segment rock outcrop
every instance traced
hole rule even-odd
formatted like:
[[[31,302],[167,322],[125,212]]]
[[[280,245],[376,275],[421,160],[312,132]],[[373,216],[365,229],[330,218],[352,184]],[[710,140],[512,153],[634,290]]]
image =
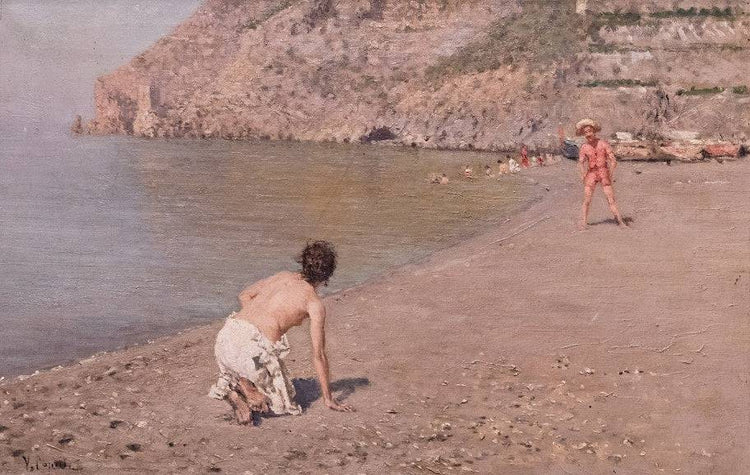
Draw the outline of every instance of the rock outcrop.
[[[750,2],[653,1],[549,2],[538,0],[398,0],[208,0],[193,16],[130,63],[96,81],[96,117],[87,125],[90,132],[158,137],[218,137],[230,139],[289,139],[347,142],[369,137],[374,130],[389,130],[389,142],[436,148],[508,149],[522,142],[539,147],[556,145],[559,124],[568,126],[584,115],[601,119],[607,133],[623,131],[651,139],[668,136],[673,131],[694,131],[703,138],[745,141],[750,133],[750,96],[747,92],[750,67]]]

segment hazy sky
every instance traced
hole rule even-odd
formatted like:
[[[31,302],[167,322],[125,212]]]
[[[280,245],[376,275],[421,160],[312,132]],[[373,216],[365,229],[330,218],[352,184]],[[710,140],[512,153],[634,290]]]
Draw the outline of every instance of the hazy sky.
[[[89,118],[93,116],[93,90],[95,78],[116,68],[150,45],[192,13],[202,1],[194,0],[0,0],[0,133],[7,135],[31,135],[66,132],[73,117],[77,113]]]

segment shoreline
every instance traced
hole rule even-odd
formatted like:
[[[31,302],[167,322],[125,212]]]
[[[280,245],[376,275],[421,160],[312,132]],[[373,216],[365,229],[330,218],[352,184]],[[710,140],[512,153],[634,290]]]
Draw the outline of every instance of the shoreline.
[[[618,140],[615,136],[603,138],[613,145],[618,161],[640,163],[663,163],[667,162],[706,163],[714,160],[725,161],[734,161],[744,159],[750,152],[750,143],[745,139],[735,139],[729,140],[713,138],[695,139],[675,139],[664,137],[657,139],[633,138],[626,140]],[[77,132],[67,134],[74,139],[84,137],[121,137],[145,141],[191,141],[206,142],[217,141],[247,143],[267,143],[296,144],[326,146],[366,146],[388,147],[443,152],[467,152],[487,154],[519,154],[522,141],[509,145],[487,147],[477,146],[473,143],[469,142],[459,146],[443,146],[422,144],[395,139],[350,141],[271,138],[242,138],[203,136],[176,136],[154,137],[132,134]],[[549,155],[562,157],[560,147],[555,139],[548,143],[533,145],[529,150],[532,155]],[[705,150],[719,146],[725,149],[711,152]],[[581,137],[565,137],[565,140],[575,141]]]
[[[115,352],[101,353],[67,367],[43,371],[30,378],[1,381],[0,471],[23,469],[22,455],[48,461],[65,455],[68,464],[87,472],[107,473],[126,470],[249,473],[309,472],[420,473],[453,469],[489,473],[596,473],[616,467],[625,471],[675,470],[725,473],[747,461],[747,441],[740,432],[748,416],[747,381],[741,378],[749,332],[741,317],[747,309],[747,249],[740,235],[749,221],[740,196],[747,195],[747,160],[698,167],[624,163],[617,170],[616,192],[624,215],[635,219],[631,229],[621,231],[611,224],[599,190],[589,220],[598,223],[583,233],[574,232],[579,197],[573,164],[534,169],[527,176],[552,188],[540,201],[479,234],[325,298],[329,313],[331,370],[339,398],[343,395],[360,411],[351,416],[328,412],[317,399],[305,329],[291,330],[290,368],[306,411],[302,417],[267,418],[257,427],[241,427],[226,420],[229,406],[205,397],[215,372],[211,349],[219,321]]]
[[[165,334],[157,335],[144,341],[127,345],[110,350],[101,350],[87,356],[79,358],[74,358],[59,364],[52,364],[36,369],[31,373],[15,374],[0,376],[0,387],[5,383],[10,383],[16,381],[24,381],[37,376],[73,368],[79,365],[90,363],[104,356],[120,353],[149,345],[157,345],[164,340],[169,340],[190,332],[203,330],[215,326],[219,320],[201,324],[171,331],[167,330]],[[335,298],[338,295],[367,286],[370,282],[375,282],[400,269],[407,266],[417,266],[427,261],[434,253],[451,249],[482,235],[503,224],[509,222],[512,216],[516,216],[526,211],[544,199],[544,195],[540,193],[538,197],[530,196],[526,202],[517,209],[510,212],[509,216],[504,221],[488,225],[458,241],[436,249],[423,256],[418,257],[399,266],[385,269],[352,286],[338,290],[323,297],[324,300]],[[529,182],[525,185],[532,188],[541,184]]]
[[[55,167],[66,182],[58,199],[77,199],[79,186],[98,199],[89,204],[109,211],[93,214],[90,224],[77,230],[75,222],[40,212],[41,220],[61,221],[56,231],[37,236],[45,245],[36,264],[14,255],[24,250],[24,241],[16,241],[17,232],[29,232],[23,205],[36,210],[51,209],[59,200],[46,198],[47,193],[5,192],[20,204],[6,209],[10,216],[24,215],[8,228],[9,262],[16,269],[8,274],[2,287],[9,291],[6,308],[9,320],[3,333],[9,338],[0,367],[0,376],[13,376],[73,363],[100,351],[111,351],[218,319],[233,307],[240,284],[254,280],[276,268],[274,263],[294,270],[293,252],[305,236],[323,235],[342,245],[343,259],[348,261],[325,292],[335,291],[447,245],[509,213],[528,199],[526,179],[455,181],[446,188],[427,186],[428,172],[440,169],[458,178],[460,161],[470,160],[476,169],[493,158],[489,155],[323,145],[265,144],[255,145],[214,142],[148,142],[128,137],[91,138],[63,141],[76,152],[61,155]],[[214,167],[237,167],[245,176],[247,186],[262,194],[279,194],[280,198],[264,198],[258,207],[241,206],[223,179],[210,176]],[[77,257],[79,252],[95,252],[98,265],[108,267],[131,253],[165,259],[161,265],[151,265],[148,259],[138,259],[103,279],[87,279],[88,269],[78,264],[94,257]],[[279,215],[271,201],[278,199],[282,205],[306,210],[310,217],[286,223],[283,229],[253,223],[255,215]],[[362,198],[363,210],[374,210],[381,225],[374,225],[367,211],[340,215],[334,210],[349,208],[351,202],[311,201],[303,197],[309,193]],[[254,182],[264,160],[254,160],[250,167],[242,165],[246,153],[260,156],[289,156],[288,164],[269,165],[269,173],[279,174],[277,179]],[[38,305],[30,306],[23,302],[35,301],[55,303],[61,321],[47,337]],[[59,291],[59,299],[44,295],[44,288],[13,283],[54,275],[54,287],[77,286],[72,292]],[[201,257],[189,257],[197,248],[178,248],[173,237],[152,237],[154,222],[183,239],[200,239]],[[374,183],[392,206],[396,205],[398,213],[389,213],[366,195]],[[76,177],[87,173],[85,162],[107,152],[108,167],[100,160],[94,162],[99,174],[79,184]],[[206,221],[230,224],[230,234],[208,240],[189,236],[213,234]],[[347,165],[349,155],[357,160],[346,172],[324,177],[328,169],[321,161]],[[56,148],[55,140],[33,147],[40,166],[47,162],[46,156]],[[100,299],[77,303],[80,295],[101,296],[105,291],[120,301],[116,308]],[[112,249],[98,238],[114,231],[138,242],[115,241]],[[21,151],[32,145],[29,141],[9,152],[19,166],[29,161]],[[230,235],[243,243],[234,251],[219,250]],[[405,228],[393,223],[412,222],[408,209],[414,209],[415,220],[427,226]],[[131,178],[110,183],[109,171],[115,169]],[[290,180],[301,185],[297,193],[281,195]],[[76,238],[61,246],[55,239],[61,231]],[[254,227],[268,229],[258,240],[250,237]],[[360,232],[351,233],[340,230],[349,225],[361,226]],[[175,171],[167,176],[153,170],[165,166]],[[238,209],[224,213],[220,199]],[[140,189],[140,181],[158,183],[159,193],[153,185]],[[161,270],[167,267],[177,268],[183,276]],[[180,262],[171,258],[178,253],[189,260]],[[318,178],[327,185],[316,192]],[[211,187],[210,195],[203,194],[203,185]],[[74,251],[70,254],[60,253],[59,247]],[[79,149],[86,160],[75,159]],[[190,220],[199,226],[180,226]],[[187,199],[188,188],[197,194]],[[165,292],[164,284],[177,285]],[[197,212],[199,201],[206,211]],[[364,246],[365,253],[351,252]],[[257,255],[265,264],[252,261]],[[173,182],[181,175],[185,183]],[[377,168],[379,175],[367,175]],[[67,269],[58,262],[69,262]]]

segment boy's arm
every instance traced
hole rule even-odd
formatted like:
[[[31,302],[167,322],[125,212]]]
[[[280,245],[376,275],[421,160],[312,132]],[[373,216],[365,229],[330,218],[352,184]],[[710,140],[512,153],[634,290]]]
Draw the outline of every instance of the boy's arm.
[[[585,180],[586,172],[585,163],[586,159],[584,154],[579,152],[578,166],[579,170],[579,174],[581,178],[582,181]]]
[[[606,149],[609,166],[610,174],[612,174],[617,166],[617,163],[615,155],[609,143],[606,143]]]
[[[321,390],[326,406],[333,410],[342,411],[352,411],[351,407],[344,404],[340,404],[331,397],[329,378],[330,380],[329,367],[325,347],[325,318],[326,314],[324,305],[320,299],[314,298],[308,306],[308,313],[310,317],[310,327],[314,367],[318,375]]]

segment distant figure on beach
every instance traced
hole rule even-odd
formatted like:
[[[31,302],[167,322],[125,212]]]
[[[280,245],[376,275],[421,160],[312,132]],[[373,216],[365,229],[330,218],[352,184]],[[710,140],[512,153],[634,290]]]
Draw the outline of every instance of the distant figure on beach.
[[[620,226],[626,226],[616,204],[612,181],[612,175],[617,165],[616,159],[611,147],[607,142],[598,138],[596,134],[601,130],[599,124],[591,119],[583,119],[576,124],[576,134],[586,138],[586,142],[581,146],[578,163],[581,178],[584,184],[584,199],[582,207],[580,229],[585,229],[587,225],[587,219],[590,203],[597,183],[601,183],[603,191],[609,204],[610,209]]]
[[[309,317],[313,360],[326,406],[336,411],[352,411],[351,407],[339,403],[332,397],[329,384],[329,367],[325,347],[325,307],[316,290],[322,285],[326,285],[336,266],[336,254],[332,245],[324,241],[317,241],[307,245],[298,259],[302,267],[300,272],[281,272],[251,285],[238,294],[242,309],[230,315],[217,335],[215,353],[220,372],[219,380],[211,389],[209,396],[229,401],[239,424],[246,424],[251,421],[253,412],[300,415],[303,411],[295,400],[295,391],[283,360],[291,352],[285,333]]]
[[[490,178],[494,176],[491,169],[490,165],[486,164],[485,165],[484,170],[486,178]]]
[[[509,172],[508,164],[504,163],[502,159],[498,159],[497,161],[498,165],[498,175],[500,176],[509,174],[510,170]]]
[[[521,152],[521,166],[524,168],[529,168],[530,164],[528,154],[528,149],[526,145],[522,143]]]
[[[441,173],[443,174],[431,174],[430,177],[430,183],[435,184],[439,184],[444,185],[449,183],[449,179],[445,173]]]
[[[474,178],[473,173],[473,169],[468,165],[467,164],[464,168],[464,174],[465,178],[473,179]]]
[[[545,164],[544,158],[542,154],[540,154],[540,155],[536,157],[538,166],[543,167]]]
[[[521,168],[517,161],[512,158],[511,159],[509,155],[508,157],[508,165],[510,173],[514,174],[520,172]]]

